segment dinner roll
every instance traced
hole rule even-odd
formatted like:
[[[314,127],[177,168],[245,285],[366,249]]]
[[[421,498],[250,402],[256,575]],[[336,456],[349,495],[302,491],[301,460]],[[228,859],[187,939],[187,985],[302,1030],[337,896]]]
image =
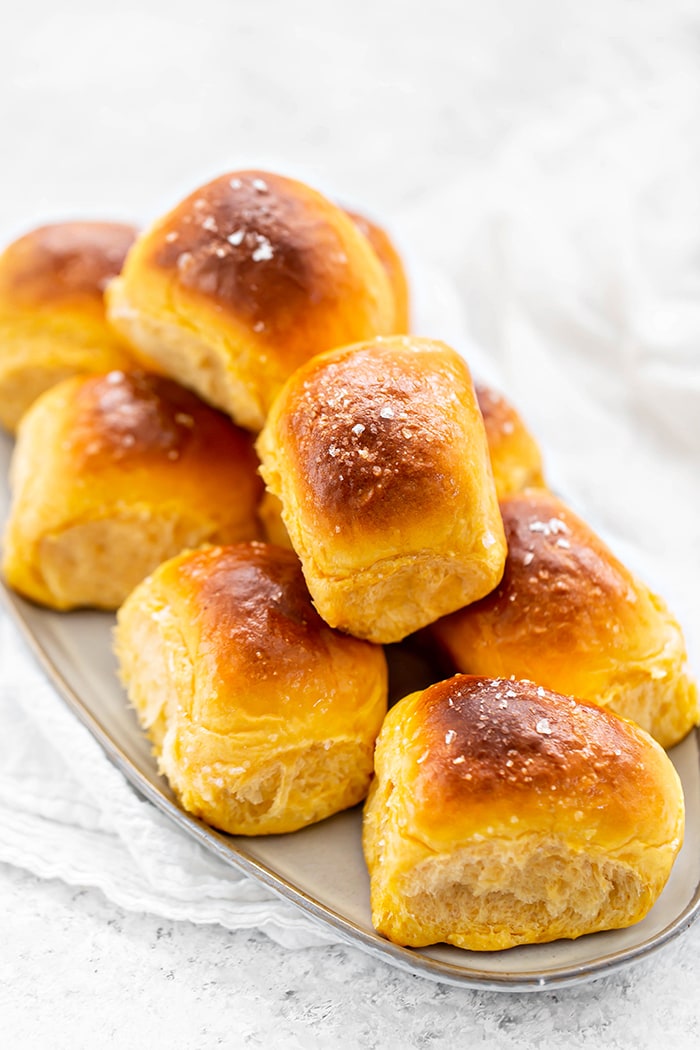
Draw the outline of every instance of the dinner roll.
[[[505,397],[491,387],[475,382],[474,387],[485,426],[487,441],[497,494],[499,498],[528,487],[544,485],[541,454],[538,445],[515,409]],[[282,503],[267,489],[260,505],[260,515],[266,538],[271,542],[284,546],[291,545],[282,517]]]
[[[396,246],[385,229],[369,218],[354,211],[347,211],[347,213],[370,242],[385,269],[392,288],[395,310],[392,332],[398,334],[408,333],[410,329],[410,293],[408,280],[403,260]]]
[[[295,554],[260,542],[185,552],[162,565],[136,588],[118,612],[115,642],[121,675],[140,721],[153,740],[161,769],[185,809],[225,832],[244,835],[277,834],[296,830],[358,803],[366,796],[373,766],[373,746],[387,708],[387,670],[382,648],[331,631],[314,610]]]
[[[114,371],[103,376],[69,378],[42,394],[22,419],[11,464],[12,499],[3,552],[3,571],[10,586],[27,597],[58,610],[86,606],[115,609],[146,574],[181,549],[207,542],[235,542],[259,536],[256,510],[262,487],[250,435],[171,380],[145,374]]]
[[[640,728],[602,708],[550,692],[529,682],[459,675],[402,699],[390,710],[376,745],[376,775],[364,812],[363,847],[370,875],[372,920],[377,930],[395,943],[418,947],[443,941],[471,950],[488,951],[629,926],[643,918],[661,893],[681,845],[685,823],[681,782],[664,750]]]
[[[330,625],[380,644],[397,641],[438,617],[488,593],[501,578],[506,550],[483,424],[467,366],[459,355],[445,344],[422,338],[396,336],[357,344],[320,355],[300,368],[288,381],[276,401],[257,443],[263,475],[270,491],[281,500],[283,520],[302,565],[315,606]]]
[[[505,570],[499,586],[488,597],[439,621],[428,630],[431,637],[456,670],[495,677],[508,676],[531,679],[551,689],[596,702],[639,724],[667,748],[680,741],[698,720],[698,689],[689,674],[683,632],[663,601],[621,564],[596,534],[554,495],[542,488],[511,496],[500,502],[509,547]]]
[[[395,309],[394,297],[386,271],[369,242],[343,210],[303,183],[266,172],[246,171],[221,176],[197,190],[142,235],[129,254],[121,277],[110,286],[108,297],[111,322],[129,340],[143,365],[170,375],[250,429],[260,429],[276,391],[293,370],[317,352],[393,330]]]
[[[23,413],[41,392],[69,375],[127,367],[131,360],[124,342],[107,322],[105,316],[104,291],[107,284],[120,270],[126,253],[136,234],[134,227],[119,223],[95,222],[62,222],[34,229],[10,244],[0,256],[0,425],[13,432]]]
[[[499,499],[529,487],[545,486],[541,453],[538,444],[519,413],[506,397],[492,387],[481,383],[475,383],[475,390],[484,421],[496,488]]]

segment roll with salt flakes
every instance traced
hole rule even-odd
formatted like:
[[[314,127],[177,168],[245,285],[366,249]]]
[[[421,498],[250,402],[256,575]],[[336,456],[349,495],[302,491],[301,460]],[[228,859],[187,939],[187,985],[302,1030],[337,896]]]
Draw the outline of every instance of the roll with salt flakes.
[[[420,337],[390,337],[353,345],[320,355],[295,372],[277,398],[256,444],[267,488],[281,501],[281,514],[316,607],[329,625],[378,643],[396,642],[433,620],[487,594],[498,583],[503,569],[506,547],[484,428],[468,366],[447,344]]]
[[[639,724],[666,748],[680,741],[698,721],[698,691],[688,665],[683,631],[664,601],[624,566],[598,536],[557,497],[543,488],[512,495],[500,502],[509,553],[501,582],[487,597],[431,625],[428,636],[452,669],[474,674],[527,678],[556,691],[594,701]]]
[[[665,886],[684,836],[684,804],[679,776],[664,750],[644,731],[604,709],[521,681],[459,675],[401,699],[388,713],[375,749],[375,778],[364,810],[363,847],[370,875],[372,919],[378,931],[397,944],[419,947],[443,941],[474,951],[491,951],[629,926],[645,917]]]
[[[275,394],[292,371],[315,354],[346,343],[395,331],[397,310],[391,279],[369,240],[344,210],[304,183],[272,173],[247,169],[221,176],[200,187],[144,231],[128,254],[121,276],[108,288],[108,315],[115,328],[125,337],[142,367],[165,374],[196,391],[205,400],[228,413],[238,424],[255,431],[260,430]]]

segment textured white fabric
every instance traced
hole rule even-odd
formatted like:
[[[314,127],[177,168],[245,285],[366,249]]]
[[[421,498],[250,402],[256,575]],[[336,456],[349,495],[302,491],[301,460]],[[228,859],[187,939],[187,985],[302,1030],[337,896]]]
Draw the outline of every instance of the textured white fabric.
[[[130,910],[145,911],[168,918],[220,924],[229,928],[259,928],[284,946],[297,947],[333,941],[320,926],[252,880],[233,869],[178,830],[168,818],[134,792],[121,773],[106,758],[99,744],[54,693],[3,610],[0,619],[0,652],[3,658],[0,690],[0,860],[28,869],[40,877],[58,877],[72,885],[98,887],[113,901]]]
[[[444,337],[464,352],[477,374],[499,383],[520,409],[544,447],[549,478],[669,602],[684,625],[696,673],[700,668],[700,227],[698,81],[675,40],[657,51],[664,75],[649,75],[647,93],[603,100],[603,88],[613,90],[617,80],[603,78],[600,94],[572,94],[567,112],[557,106],[510,136],[501,149],[389,220],[416,263],[412,271],[418,299],[417,328],[425,335]],[[137,795],[52,690],[19,639],[4,610],[0,615],[0,860],[73,884],[95,886],[124,908],[235,928],[259,928],[288,947],[330,942],[337,937],[205,851]]]

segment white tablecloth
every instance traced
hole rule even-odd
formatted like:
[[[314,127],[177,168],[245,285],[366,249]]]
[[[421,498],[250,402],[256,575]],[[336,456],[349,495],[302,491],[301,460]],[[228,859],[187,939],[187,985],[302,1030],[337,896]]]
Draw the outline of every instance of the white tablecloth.
[[[40,17],[17,7],[0,44],[5,91],[0,100],[6,152],[0,208],[0,231],[5,241],[37,222],[76,215],[149,220],[207,178],[252,163],[295,174],[384,220],[412,261],[419,331],[447,339],[463,351],[477,373],[497,381],[521,411],[545,449],[548,474],[574,505],[668,600],[685,628],[695,670],[700,671],[700,195],[698,10],[693,4],[556,3],[423,4],[357,1],[344,17],[320,2],[230,5],[207,0],[196,7],[175,2],[101,11],[93,4],[41,5]],[[0,611],[0,858],[38,875],[96,887],[122,907],[231,927],[259,927],[288,947],[320,942],[331,936],[191,843],[130,789],[45,681]]]

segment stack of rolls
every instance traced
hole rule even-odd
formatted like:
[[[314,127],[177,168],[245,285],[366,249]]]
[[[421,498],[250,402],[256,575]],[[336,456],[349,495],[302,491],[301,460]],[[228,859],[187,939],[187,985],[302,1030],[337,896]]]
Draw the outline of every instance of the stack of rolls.
[[[698,691],[688,669],[682,630],[667,608],[547,486],[543,453],[523,417],[503,393],[478,381],[455,348],[410,330],[410,289],[401,255],[383,227],[300,182],[269,172],[250,170],[222,175],[198,189],[139,234],[100,287],[102,321],[124,358],[45,375],[25,403],[0,382],[0,410],[17,430],[3,558],[4,578],[20,594],[56,610],[88,606],[116,611],[115,645],[123,687],[182,808],[224,832],[240,835],[286,834],[361,803],[372,923],[388,939],[415,947],[443,940],[470,950],[493,950],[626,926],[643,918],[661,893],[682,843],[684,811],[681,784],[667,752],[698,723]],[[391,702],[387,654],[408,645],[430,657],[430,685]]]

